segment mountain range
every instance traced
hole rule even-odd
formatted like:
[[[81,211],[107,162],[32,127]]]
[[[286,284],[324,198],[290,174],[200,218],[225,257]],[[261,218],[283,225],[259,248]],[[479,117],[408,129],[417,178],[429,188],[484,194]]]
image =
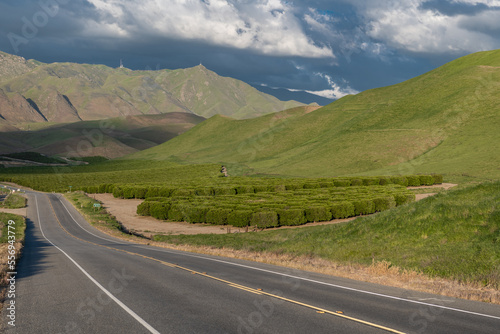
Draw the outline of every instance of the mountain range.
[[[0,52],[0,130],[12,130],[16,128],[22,128],[31,123],[66,123],[136,115],[157,115],[172,112],[183,112],[207,118],[216,114],[230,116],[237,119],[251,118],[303,105],[295,101],[281,101],[270,95],[261,92],[241,81],[231,78],[220,76],[201,65],[192,68],[173,70],[155,70],[135,71],[125,68],[112,68],[102,65],[63,63],[47,64]]]

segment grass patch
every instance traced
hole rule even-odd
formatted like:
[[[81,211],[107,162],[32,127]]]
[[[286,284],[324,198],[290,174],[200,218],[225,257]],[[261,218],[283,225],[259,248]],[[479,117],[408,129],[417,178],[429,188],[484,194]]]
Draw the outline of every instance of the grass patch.
[[[154,240],[178,245],[182,244],[281,254],[314,257],[345,264],[354,263],[368,265],[378,261],[385,261],[402,269],[415,270],[432,277],[439,277],[500,289],[500,181],[454,190],[368,217],[361,217],[352,222],[337,225],[333,225],[229,235],[155,236]]]
[[[102,206],[99,208],[94,207],[94,204],[102,204],[101,202],[89,197],[82,192],[77,192],[63,194],[70,202],[86,219],[90,224],[106,233],[119,237],[130,236],[131,234],[117,221],[115,217],[108,213]]]
[[[83,192],[73,192],[64,194],[67,199],[84,215],[88,222],[97,227],[102,227],[108,229],[112,231],[123,231],[120,223],[116,221],[115,217],[111,216],[106,210],[101,207],[99,208],[94,207],[94,204],[102,204],[102,203],[85,195]]]
[[[26,207],[26,205],[27,199],[21,195],[16,194],[12,194],[8,195],[3,202],[0,202],[0,207],[4,208],[13,209],[17,209]]]

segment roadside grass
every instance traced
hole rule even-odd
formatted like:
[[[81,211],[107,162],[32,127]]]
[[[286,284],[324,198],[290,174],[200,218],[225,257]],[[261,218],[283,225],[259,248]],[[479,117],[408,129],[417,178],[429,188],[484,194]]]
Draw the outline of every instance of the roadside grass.
[[[21,256],[25,238],[25,233],[26,225],[24,217],[17,215],[0,212],[0,230],[1,232],[0,239],[0,297],[1,305],[3,305],[3,300],[5,295],[6,287],[8,283],[7,278],[7,272],[15,271],[8,267],[9,256],[14,256],[16,263]],[[9,244],[9,226],[8,222],[11,220],[16,223],[11,225],[10,233],[15,232],[14,237]],[[14,254],[12,254],[12,248],[14,249]],[[12,226],[16,228],[13,231]],[[11,249],[9,250],[10,245]]]
[[[70,202],[87,220],[91,224],[98,229],[104,232],[120,238],[126,237],[130,238],[133,235],[128,231],[117,221],[115,217],[108,213],[102,206],[99,208],[94,207],[94,204],[102,204],[101,202],[86,195],[85,193],[78,191],[79,192],[65,193],[64,195]]]
[[[351,222],[334,225],[267,231],[255,233],[220,235],[180,235],[176,236],[158,235],[152,240],[177,245],[188,245],[221,249],[321,259],[345,265],[357,265],[368,266],[383,262],[387,268],[395,267],[400,271],[412,271],[433,278],[444,278],[479,287],[500,289],[500,180],[450,191],[423,200],[370,216],[359,218]]]
[[[27,199],[21,195],[15,194],[11,194],[7,196],[3,202],[0,202],[0,208],[17,209],[26,207],[26,205]]]

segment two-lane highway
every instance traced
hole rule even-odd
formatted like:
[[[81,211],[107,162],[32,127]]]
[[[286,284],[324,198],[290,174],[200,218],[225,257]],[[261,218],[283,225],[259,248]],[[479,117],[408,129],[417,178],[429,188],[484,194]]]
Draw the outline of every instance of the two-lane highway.
[[[93,228],[61,195],[29,192],[26,242],[16,281],[16,327],[9,326],[4,310],[2,317],[3,332],[12,333],[391,333],[497,333],[500,328],[500,306],[462,300],[392,288],[252,262],[190,253],[125,242],[106,235]]]

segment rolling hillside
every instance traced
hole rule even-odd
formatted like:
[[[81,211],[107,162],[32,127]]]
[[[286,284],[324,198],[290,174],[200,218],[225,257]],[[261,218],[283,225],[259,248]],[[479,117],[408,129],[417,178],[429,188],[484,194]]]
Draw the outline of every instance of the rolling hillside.
[[[397,85],[366,91],[355,96],[347,96],[321,109],[308,113],[301,109],[274,114],[248,120],[237,120],[220,116],[213,117],[184,134],[156,147],[134,154],[129,158],[168,160],[200,163],[205,162],[228,164],[230,174],[238,175],[246,172],[303,176],[331,176],[361,174],[382,174],[431,172],[494,178],[500,177],[500,50],[472,54],[456,60],[425,74]]]
[[[53,125],[44,128],[39,124],[28,124],[29,128],[41,127],[40,129],[29,131],[0,132],[0,154],[24,151],[36,152],[51,156],[56,155],[70,157],[103,156],[109,158],[119,157],[158,145],[188,130],[206,119],[192,114],[175,112],[159,115],[145,115],[121,117],[98,121],[82,121],[73,123]]]
[[[102,65],[63,63],[45,64],[0,52],[0,125],[17,125],[29,122],[74,122],[82,120],[92,120],[123,116],[161,114],[171,112],[186,112],[207,118],[216,114],[228,115],[238,119],[255,117],[301,105],[301,103],[294,101],[283,102],[272,96],[265,94],[238,80],[220,76],[201,65],[192,68],[175,70],[141,71],[133,71],[126,68],[112,68]]]

